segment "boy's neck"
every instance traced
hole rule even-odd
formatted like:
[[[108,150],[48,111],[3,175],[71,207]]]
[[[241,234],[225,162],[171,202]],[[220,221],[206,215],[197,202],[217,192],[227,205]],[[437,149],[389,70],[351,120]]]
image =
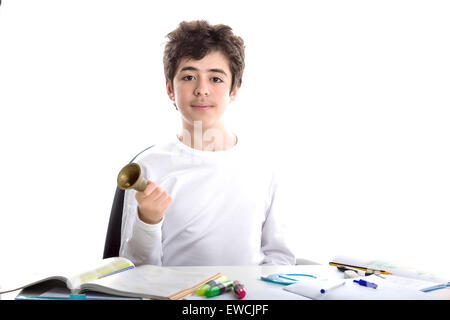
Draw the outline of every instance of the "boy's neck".
[[[178,139],[183,143],[188,146],[194,149],[204,151],[223,151],[231,148],[236,145],[237,141],[237,137],[232,133],[225,129],[224,125],[211,128],[203,128],[200,122],[194,122],[194,126],[183,123],[183,127],[181,133],[177,134]]]

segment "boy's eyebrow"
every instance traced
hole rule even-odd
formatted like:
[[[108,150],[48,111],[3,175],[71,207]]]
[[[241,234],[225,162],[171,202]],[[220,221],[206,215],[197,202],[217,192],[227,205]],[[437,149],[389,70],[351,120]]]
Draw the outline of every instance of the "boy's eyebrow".
[[[209,69],[208,72],[212,72],[224,74],[225,76],[229,76],[227,74],[224,70],[216,68],[212,68],[214,69]],[[196,68],[191,66],[185,66],[187,67],[183,67],[180,71],[180,73],[184,71],[198,71],[200,70]]]

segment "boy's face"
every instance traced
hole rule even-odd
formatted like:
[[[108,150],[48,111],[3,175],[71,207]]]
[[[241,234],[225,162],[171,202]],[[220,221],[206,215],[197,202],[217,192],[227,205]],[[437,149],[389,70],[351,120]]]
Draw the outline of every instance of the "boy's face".
[[[181,60],[173,80],[173,90],[171,89],[168,81],[166,81],[167,92],[171,100],[174,101],[181,113],[184,125],[190,126],[194,126],[194,121],[202,121],[202,129],[215,128],[219,128],[221,125],[222,116],[228,104],[235,99],[236,94],[238,90],[238,85],[230,94],[232,79],[232,74],[229,67],[229,61],[220,51],[212,51],[200,60],[196,60],[185,58]]]

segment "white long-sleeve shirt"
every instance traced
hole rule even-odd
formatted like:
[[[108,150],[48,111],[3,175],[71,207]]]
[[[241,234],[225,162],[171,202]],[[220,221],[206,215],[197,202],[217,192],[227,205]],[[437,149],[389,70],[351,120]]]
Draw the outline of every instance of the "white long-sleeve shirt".
[[[137,213],[137,203],[134,190],[125,190],[120,255],[129,258],[137,265],[148,264],[168,266],[181,265],[248,265],[271,264],[295,264],[295,258],[283,239],[283,235],[277,220],[277,192],[278,186],[273,173],[264,162],[264,155],[255,153],[240,140],[233,148],[222,151],[203,151],[191,148],[180,142],[175,135],[171,140],[163,144],[157,144],[135,160],[141,166],[144,176],[164,189],[173,199],[160,223],[153,225],[147,224],[140,220]]]

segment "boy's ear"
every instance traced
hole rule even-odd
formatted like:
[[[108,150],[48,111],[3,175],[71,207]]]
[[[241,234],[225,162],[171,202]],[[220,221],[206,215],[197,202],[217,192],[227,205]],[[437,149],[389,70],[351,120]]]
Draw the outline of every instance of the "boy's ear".
[[[167,79],[166,82],[166,90],[169,97],[172,101],[176,101],[175,100],[174,94],[169,81]]]
[[[236,85],[234,89],[231,91],[230,96],[230,103],[232,100],[233,102],[235,98],[240,87],[239,85]]]

